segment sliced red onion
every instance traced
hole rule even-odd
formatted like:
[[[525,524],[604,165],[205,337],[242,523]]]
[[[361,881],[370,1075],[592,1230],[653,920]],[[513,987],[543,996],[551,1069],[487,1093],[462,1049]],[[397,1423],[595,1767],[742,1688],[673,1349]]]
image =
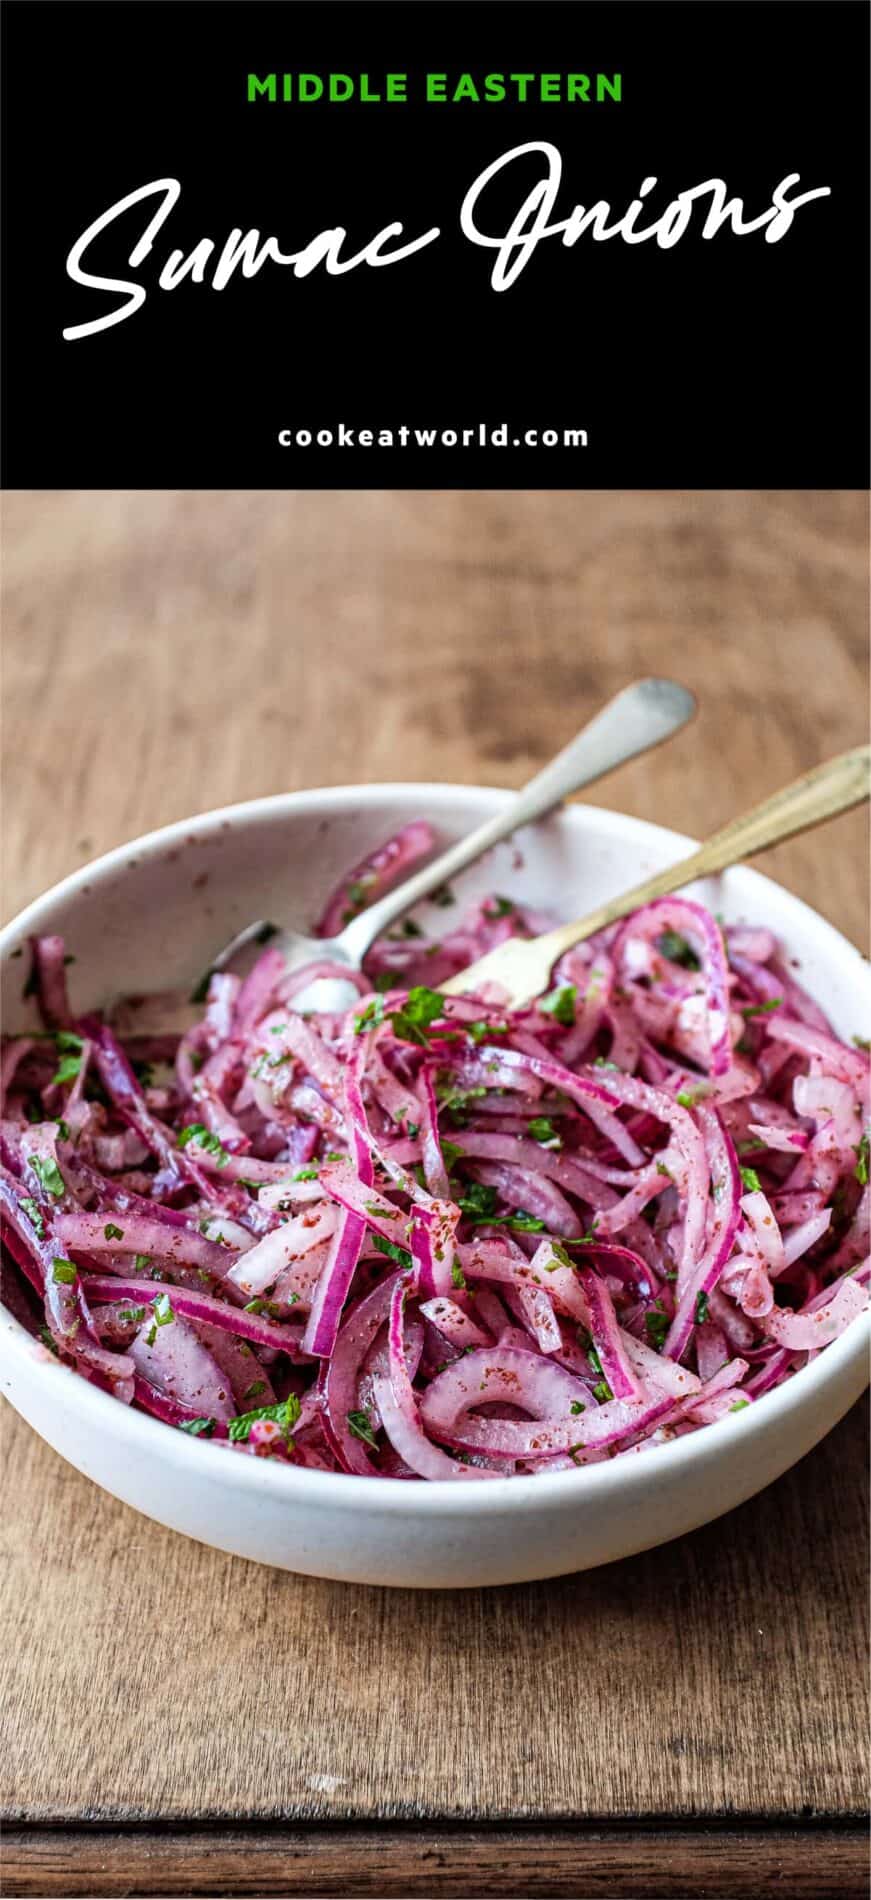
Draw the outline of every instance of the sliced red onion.
[[[201,1268],[217,1278],[228,1278],[231,1256],[226,1249],[184,1226],[169,1226],[151,1216],[134,1214],[120,1218],[107,1218],[106,1214],[81,1213],[57,1215],[55,1227],[62,1251],[126,1258],[133,1253],[157,1257],[162,1260]]]
[[[790,1230],[784,1240],[784,1262],[789,1267],[811,1248],[830,1228],[832,1217],[832,1208],[825,1208],[798,1226]]]
[[[33,967],[41,1016],[47,1027],[69,1029],[73,1023],[67,994],[65,944],[63,938],[57,935],[44,935],[31,940]]]
[[[93,1303],[127,1301],[133,1304],[149,1304],[159,1299],[167,1300],[173,1311],[191,1320],[224,1330],[264,1347],[285,1352],[294,1360],[301,1358],[301,1330],[233,1306],[208,1294],[168,1282],[141,1279],[132,1275],[108,1276],[85,1274],[81,1280],[88,1300]]]
[[[775,1012],[766,1022],[767,1035],[776,1042],[783,1042],[803,1055],[820,1059],[827,1073],[836,1079],[867,1089],[869,1070],[868,1059],[857,1050],[853,1051],[820,1030]]]
[[[145,1319],[128,1350],[138,1375],[159,1393],[187,1412],[225,1422],[235,1414],[236,1408],[229,1382],[190,1324],[177,1316],[171,1323],[160,1325],[150,1318]]]
[[[365,1476],[376,1476],[376,1469],[360,1436],[352,1432],[348,1420],[357,1409],[358,1383],[363,1362],[380,1329],[388,1321],[392,1291],[404,1279],[401,1272],[391,1274],[357,1305],[345,1318],[329,1361],[322,1362],[320,1384],[324,1405],[324,1420],[331,1443],[343,1469]]]
[[[615,1398],[638,1399],[642,1396],[642,1387],[625,1351],[612,1300],[604,1281],[589,1267],[580,1264],[576,1270],[589,1310],[589,1327],[593,1345],[600,1361],[603,1374]]]
[[[449,1480],[494,1475],[456,1462],[431,1443],[422,1429],[416,1399],[406,1365],[403,1325],[403,1313],[405,1290],[401,1282],[394,1286],[391,1299],[388,1338],[389,1376],[375,1379],[375,1395],[383,1425],[391,1444],[408,1466],[419,1475],[431,1479]]]
[[[244,1253],[226,1275],[227,1280],[248,1298],[266,1293],[284,1269],[301,1261],[325,1240],[331,1240],[341,1224],[341,1216],[329,1202],[321,1201],[313,1208],[290,1219],[264,1236],[255,1247]]]
[[[716,1111],[698,1109],[698,1113],[707,1151],[713,1194],[708,1233],[704,1251],[684,1284],[676,1313],[665,1340],[665,1353],[674,1360],[680,1361],[686,1350],[694,1325],[698,1322],[699,1295],[710,1296],[731,1254],[740,1216],[741,1182],[735,1149]]]
[[[438,946],[414,938],[377,946],[368,963],[396,985],[368,1011],[297,1013],[293,998],[324,962],[288,975],[280,952],[266,950],[246,980],[215,974],[202,1021],[156,1037],[143,1006],[72,1024],[63,982],[63,944],[42,941],[35,957],[48,1036],[15,1039],[1,1055],[0,1208],[10,1255],[42,1302],[50,1338],[86,1379],[178,1426],[205,1420],[224,1448],[312,1468],[409,1479],[538,1473],[649,1450],[716,1421],[790,1377],[866,1309],[871,1278],[865,1054],[842,1045],[793,979],[786,952],[767,931],[731,930],[728,965],[718,928],[702,907],[674,899],[563,958],[552,984],[574,986],[573,1023],[535,1007],[506,1012],[493,992],[433,1003],[430,986],[493,943],[543,926],[533,914],[490,899]],[[363,866],[363,888],[341,897],[355,910],[430,837],[402,835]],[[304,1408],[291,1452],[279,1421],[255,1416],[229,1440],[234,1412],[273,1406],[290,1381]],[[677,929],[698,952],[699,973],[662,956],[662,928]],[[140,1063],[175,1063],[175,1078],[143,1076]],[[32,1325],[30,1293],[15,1308]],[[409,1035],[404,1011],[426,1026]]]
[[[685,898],[670,896],[655,900],[631,916],[622,927],[614,946],[613,955],[618,972],[623,968],[628,945],[639,938],[650,943],[670,929],[688,941],[698,957],[705,985],[706,999],[706,1024],[712,1075],[724,1075],[731,1064],[732,1052],[730,1017],[729,977],[721,930],[713,917],[702,905]]]
[[[420,1303],[420,1311],[438,1330],[451,1345],[462,1349],[468,1346],[483,1346],[491,1343],[486,1333],[467,1312],[460,1307],[455,1300],[443,1295]]]
[[[328,938],[338,935],[350,919],[387,890],[404,874],[409,872],[433,851],[436,840],[432,827],[424,821],[415,821],[406,825],[384,845],[359,862],[345,877],[329,899],[316,926],[315,934]]]
[[[853,1320],[868,1307],[868,1294],[850,1278],[843,1280],[831,1298],[812,1312],[795,1312],[775,1307],[763,1321],[766,1333],[780,1345],[792,1351],[814,1351],[830,1344],[842,1334]]]

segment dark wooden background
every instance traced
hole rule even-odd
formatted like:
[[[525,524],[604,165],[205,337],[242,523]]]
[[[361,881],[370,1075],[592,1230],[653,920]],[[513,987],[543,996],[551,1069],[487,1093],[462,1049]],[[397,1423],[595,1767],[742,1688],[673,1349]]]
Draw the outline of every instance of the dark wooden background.
[[[8,1894],[605,1895],[857,1895],[866,1891],[867,1417],[860,1405],[799,1468],[733,1515],[675,1544],[606,1569],[539,1585],[429,1596],[301,1580],[190,1544],[104,1496],[5,1412],[3,1859]],[[865,498],[854,493],[20,494],[5,499],[6,914],[81,861],[149,827],[236,798],[314,783],[410,777],[520,783],[622,682],[650,670],[682,677],[701,697],[699,721],[667,749],[623,769],[589,796],[700,834],[817,760],[865,737],[867,677]],[[866,823],[860,813],[771,854],[765,866],[867,947]]]

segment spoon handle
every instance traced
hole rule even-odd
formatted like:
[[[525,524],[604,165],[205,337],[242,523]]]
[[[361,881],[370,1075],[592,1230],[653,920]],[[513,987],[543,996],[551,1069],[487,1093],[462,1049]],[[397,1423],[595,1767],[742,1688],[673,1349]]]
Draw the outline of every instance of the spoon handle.
[[[494,845],[553,810],[565,797],[670,736],[688,722],[695,712],[695,698],[686,688],[665,679],[649,678],[636,682],[619,692],[566,747],[521,790],[511,804],[364,911],[347,926],[338,940],[357,964],[377,937],[418,902],[433,893]]]
[[[483,982],[499,982],[509,989],[514,1005],[523,1005],[546,988],[554,962],[568,949],[656,898],[673,893],[693,881],[718,872],[841,813],[871,796],[871,747],[866,745],[841,755],[816,768],[747,813],[730,822],[692,854],[601,905],[585,917],[530,940],[511,939],[441,987],[450,995],[475,990]]]

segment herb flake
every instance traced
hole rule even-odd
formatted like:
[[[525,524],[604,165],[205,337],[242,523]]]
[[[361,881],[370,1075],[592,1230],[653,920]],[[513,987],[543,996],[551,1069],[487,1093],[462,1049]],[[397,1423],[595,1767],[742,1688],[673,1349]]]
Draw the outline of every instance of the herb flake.
[[[235,1443],[248,1441],[252,1425],[259,1420],[273,1420],[278,1423],[289,1443],[291,1442],[290,1434],[300,1415],[300,1402],[296,1394],[291,1393],[285,1400],[241,1414],[229,1421],[228,1432],[230,1440]]]
[[[362,1410],[350,1411],[346,1416],[346,1420],[350,1433],[355,1437],[374,1449],[378,1450],[378,1442],[372,1427],[368,1413]]]

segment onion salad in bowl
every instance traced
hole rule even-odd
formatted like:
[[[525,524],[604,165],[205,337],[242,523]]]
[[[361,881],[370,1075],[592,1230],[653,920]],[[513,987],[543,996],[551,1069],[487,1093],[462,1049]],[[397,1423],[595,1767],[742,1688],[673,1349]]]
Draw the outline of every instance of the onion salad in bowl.
[[[232,1452],[325,1472],[461,1483],[546,1474],[651,1450],[757,1404],[840,1336],[869,1304],[868,1046],[844,1043],[790,972],[787,949],[764,924],[725,926],[694,898],[663,897],[562,957],[548,992],[524,1009],[505,1009],[498,992],[446,998],[437,986],[511,934],[536,934],[554,920],[513,901],[510,892],[483,898],[458,923],[444,891],[445,934],[431,941],[411,917],[373,948],[354,981],[359,998],[343,1012],[295,1007],[313,980],[350,974],[323,961],[290,975],[267,941],[248,976],[211,972],[200,987],[198,1021],[183,1034],[153,1033],[142,998],[109,1015],[73,1013],[61,938],[35,938],[31,978],[44,1027],[3,1043],[0,1214],[9,1257],[5,1301],[49,1352],[119,1400],[202,1442],[204,1456]],[[350,871],[323,911],[318,934],[328,936],[433,848],[429,825],[416,820]]]

